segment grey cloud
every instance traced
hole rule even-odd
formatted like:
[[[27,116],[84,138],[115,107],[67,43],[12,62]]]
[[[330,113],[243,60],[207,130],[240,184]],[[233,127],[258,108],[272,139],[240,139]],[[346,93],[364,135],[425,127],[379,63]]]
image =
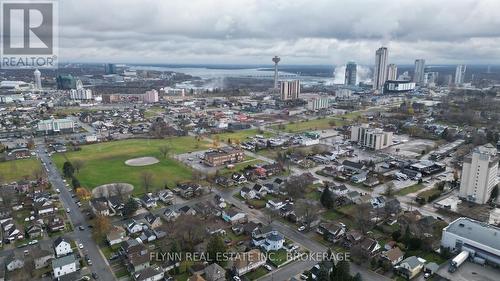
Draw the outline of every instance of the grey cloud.
[[[60,23],[62,54],[69,59],[90,60],[94,59],[125,60],[140,60],[139,55],[145,58],[171,62],[188,60],[267,63],[271,55],[278,54],[289,59],[290,63],[332,63],[341,64],[348,60],[354,60],[369,64],[373,62],[374,50],[383,44],[390,47],[390,60],[394,62],[409,62],[416,57],[423,57],[432,62],[447,63],[498,60],[500,53],[497,47],[500,40],[500,17],[495,16],[500,7],[500,0],[443,0],[439,1],[427,0],[341,0],[188,0],[104,0],[90,0],[82,1],[70,0],[60,2],[61,9]]]

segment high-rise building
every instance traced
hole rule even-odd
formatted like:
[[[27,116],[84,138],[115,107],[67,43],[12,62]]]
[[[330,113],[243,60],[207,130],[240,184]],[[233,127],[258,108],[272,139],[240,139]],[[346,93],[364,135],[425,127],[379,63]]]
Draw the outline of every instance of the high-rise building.
[[[457,65],[455,74],[455,78],[454,82],[456,85],[460,85],[464,83],[464,79],[466,70],[466,65]]]
[[[351,141],[356,142],[361,146],[370,148],[376,150],[382,149],[391,146],[393,143],[393,132],[386,132],[379,128],[370,128],[368,124],[363,124],[361,125],[351,127]]]
[[[480,204],[485,204],[490,198],[491,192],[498,182],[498,168],[499,158],[497,155],[497,150],[492,144],[488,144],[474,148],[471,154],[464,159],[459,195],[466,200]]]
[[[159,97],[158,93],[155,89],[151,89],[153,90],[147,91],[143,94],[143,102],[148,103],[154,103],[159,101]]]
[[[300,94],[300,81],[298,80],[291,80],[289,81],[280,81],[280,92],[281,100],[291,100],[298,99]]]
[[[348,62],[346,66],[345,75],[345,83],[343,84],[353,86],[357,85],[357,66],[355,62]]]
[[[41,80],[41,73],[37,68],[34,72],[35,89],[39,90],[42,89]]]
[[[57,87],[57,89],[62,90],[76,89],[76,81],[74,77],[70,74],[68,75],[60,75],[56,77]]]
[[[411,79],[411,78],[408,71],[403,72],[401,75],[399,75],[397,80],[404,81],[410,81]]]
[[[425,60],[423,59],[416,59],[415,61],[415,65],[413,78],[413,82],[420,86],[424,84],[424,78],[425,64]]]
[[[274,66],[274,89],[278,90],[278,78],[279,80],[278,73],[278,64],[280,61],[280,57],[276,56],[272,58],[272,62],[273,61],[275,65]]]
[[[377,90],[381,90],[382,89],[384,84],[387,79],[386,74],[387,76],[387,67],[388,53],[388,49],[385,47],[381,47],[376,51],[375,56],[375,63],[374,74],[373,89]]]
[[[424,83],[427,87],[428,86],[432,87],[436,85],[439,77],[439,73],[437,72],[426,72],[424,75]]]
[[[116,71],[116,65],[114,64],[108,63],[110,64],[105,64],[104,69],[105,67],[105,74],[114,74],[118,73]]]
[[[397,65],[395,64],[389,64],[388,67],[387,76],[387,80],[393,81],[397,79],[397,70],[398,72]]]

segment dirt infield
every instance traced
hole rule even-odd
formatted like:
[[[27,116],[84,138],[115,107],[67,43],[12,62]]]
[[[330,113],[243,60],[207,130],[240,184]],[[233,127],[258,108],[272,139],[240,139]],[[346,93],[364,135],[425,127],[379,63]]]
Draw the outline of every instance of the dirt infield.
[[[94,198],[101,197],[106,197],[106,198],[114,195],[123,194],[131,194],[134,188],[133,185],[126,183],[112,183],[103,185],[97,187],[92,190],[92,194]],[[121,190],[117,192],[117,188]]]
[[[125,164],[129,166],[146,166],[155,164],[160,162],[157,158],[153,157],[138,157],[140,158],[136,158],[130,159],[125,161]]]

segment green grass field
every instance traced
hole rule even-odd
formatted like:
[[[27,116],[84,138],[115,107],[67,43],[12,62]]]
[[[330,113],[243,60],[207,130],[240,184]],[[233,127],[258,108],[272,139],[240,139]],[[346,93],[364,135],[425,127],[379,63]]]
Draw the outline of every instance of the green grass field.
[[[418,191],[425,187],[421,184],[415,184],[401,189],[396,192],[396,195],[402,196],[417,192]]]
[[[227,142],[230,138],[232,142],[233,141],[239,140],[240,142],[246,140],[250,137],[252,137],[256,135],[261,135],[267,138],[268,137],[272,137],[274,134],[270,132],[266,131],[259,133],[258,129],[250,129],[246,130],[241,130],[233,132],[215,134],[210,137],[213,139],[217,136],[218,137],[220,142]]]
[[[315,130],[320,130],[329,129],[338,126],[342,126],[348,124],[352,120],[362,115],[362,112],[358,111],[354,111],[344,115],[340,115],[332,117],[317,119],[286,124],[283,130],[285,132],[295,133],[308,131]],[[276,125],[271,128],[279,130],[279,126]]]
[[[92,189],[100,185],[115,182],[125,182],[134,185],[134,194],[142,194],[144,190],[141,184],[140,176],[143,171],[150,171],[153,175],[153,186],[151,190],[162,188],[166,182],[171,186],[177,182],[186,181],[190,179],[192,175],[192,170],[188,167],[177,161],[171,158],[164,159],[159,151],[159,147],[165,145],[169,146],[171,151],[170,154],[176,154],[199,150],[206,148],[208,144],[203,141],[198,142],[192,137],[178,137],[164,140],[127,140],[82,146],[82,150],[63,154],[55,154],[53,158],[58,167],[62,169],[63,164],[67,159],[71,161],[78,159],[84,162],[83,168],[76,175],[83,186]],[[124,162],[129,159],[147,156],[152,156],[158,158],[160,162],[153,165],[138,167],[127,166]]]
[[[32,158],[26,159],[15,160],[4,162],[0,162],[0,182],[10,182],[25,179],[32,179],[34,173],[37,169],[41,169],[41,165],[38,159]]]

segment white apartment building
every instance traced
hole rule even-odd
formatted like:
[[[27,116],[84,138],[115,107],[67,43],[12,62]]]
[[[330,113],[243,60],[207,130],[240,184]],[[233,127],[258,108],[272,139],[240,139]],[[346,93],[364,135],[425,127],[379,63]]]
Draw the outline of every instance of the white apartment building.
[[[147,91],[143,94],[142,98],[144,103],[155,103],[159,101],[159,97],[158,90],[157,92],[154,88],[153,90]]]
[[[387,69],[388,53],[388,49],[385,47],[381,47],[376,51],[375,58],[374,79],[373,85],[373,89],[376,90],[380,90],[382,89],[384,84],[387,79]]]
[[[330,104],[330,100],[328,97],[320,96],[309,96],[305,98],[303,98],[307,101],[307,105],[306,106],[308,110],[312,111],[329,108]]]
[[[498,184],[498,165],[499,159],[496,148],[492,144],[487,144],[483,146],[476,147],[470,155],[464,159],[459,195],[466,200],[480,204],[485,204],[489,199],[494,186]]]
[[[351,127],[351,141],[356,142],[361,146],[367,147],[376,150],[383,149],[392,145],[393,143],[393,132],[386,132],[379,128],[369,128],[369,124],[363,124],[361,125]]]
[[[73,100],[91,100],[93,96],[92,94],[92,90],[88,89],[81,88],[79,89],[71,89],[70,92],[70,98]]]
[[[300,81],[298,80],[291,80],[289,81],[280,81],[280,92],[281,100],[289,100],[298,99],[300,94]]]
[[[455,85],[460,85],[464,83],[465,74],[466,70],[466,65],[457,65],[455,73],[455,77],[454,81]]]

